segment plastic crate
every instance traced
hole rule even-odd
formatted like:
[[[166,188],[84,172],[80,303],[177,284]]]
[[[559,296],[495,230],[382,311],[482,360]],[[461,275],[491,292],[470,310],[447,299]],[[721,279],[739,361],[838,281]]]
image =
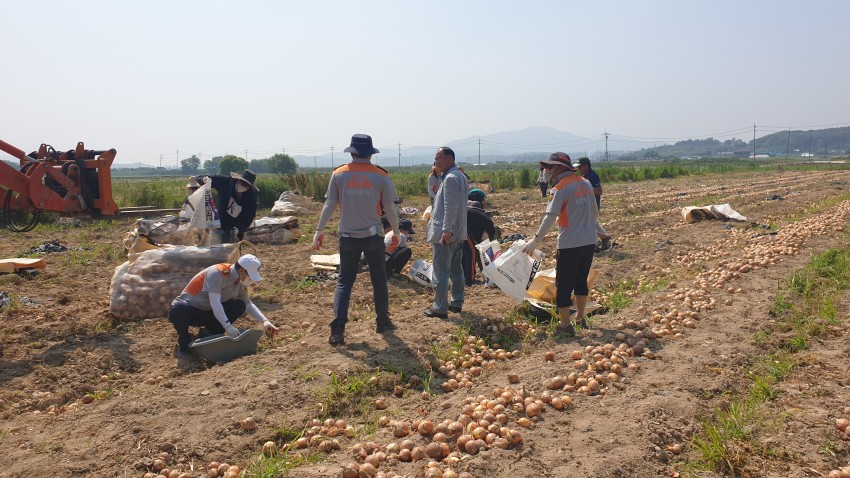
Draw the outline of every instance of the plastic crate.
[[[240,335],[234,339],[224,334],[218,334],[205,337],[194,340],[189,345],[196,354],[205,360],[211,362],[223,362],[252,353],[257,348],[257,343],[264,333],[260,330],[256,329],[240,329]]]

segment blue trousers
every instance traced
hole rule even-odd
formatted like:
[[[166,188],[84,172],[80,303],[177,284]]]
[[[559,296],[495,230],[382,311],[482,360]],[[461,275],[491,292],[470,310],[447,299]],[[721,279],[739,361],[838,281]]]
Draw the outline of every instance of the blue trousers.
[[[358,272],[361,255],[365,256],[369,269],[373,292],[377,323],[382,324],[389,321],[388,303],[388,290],[384,240],[382,236],[377,235],[366,238],[357,238],[343,237],[339,238],[340,260],[340,271],[334,297],[334,318],[330,325],[332,333],[343,332],[348,319],[348,312],[352,288]]]
[[[432,271],[432,284],[435,294],[432,307],[433,312],[447,313],[449,305],[458,307],[462,307],[464,300],[465,279],[462,264],[463,255],[462,250],[463,240],[457,240],[444,245],[432,243],[433,258]],[[451,292],[451,303],[448,299],[449,288]]]

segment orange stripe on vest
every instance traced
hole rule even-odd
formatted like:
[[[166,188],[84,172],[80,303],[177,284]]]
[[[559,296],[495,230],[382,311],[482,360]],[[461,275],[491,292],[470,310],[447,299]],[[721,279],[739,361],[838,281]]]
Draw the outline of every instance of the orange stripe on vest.
[[[572,174],[560,180],[556,185],[551,188],[557,192],[557,191],[564,188],[569,185],[584,180],[574,174]],[[568,215],[566,207],[566,202],[564,202],[561,207],[558,217],[558,223],[559,227],[564,228],[568,227],[569,221]]]
[[[205,283],[206,271],[205,272],[194,277],[186,287],[184,291],[193,296],[197,296],[203,289]],[[224,276],[229,275],[232,264],[223,263],[221,264],[216,264],[215,266]]]

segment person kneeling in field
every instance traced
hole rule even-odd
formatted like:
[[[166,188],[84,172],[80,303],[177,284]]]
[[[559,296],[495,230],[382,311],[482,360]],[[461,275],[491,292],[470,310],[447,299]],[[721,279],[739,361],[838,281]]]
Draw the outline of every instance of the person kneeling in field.
[[[247,285],[261,280],[259,269],[261,264],[258,258],[251,254],[242,255],[234,264],[221,263],[208,267],[195,275],[181,293],[172,303],[168,318],[173,325],[178,335],[178,345],[174,355],[179,358],[185,358],[190,355],[189,344],[192,340],[189,330],[189,326],[200,327],[208,335],[225,333],[231,337],[239,337],[240,331],[232,324],[246,312],[263,325],[266,334],[275,335],[279,329],[269,321],[250,299]]]

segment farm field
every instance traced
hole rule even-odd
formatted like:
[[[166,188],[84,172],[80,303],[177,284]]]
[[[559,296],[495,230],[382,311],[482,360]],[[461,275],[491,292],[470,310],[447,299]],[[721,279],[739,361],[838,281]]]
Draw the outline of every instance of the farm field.
[[[432,291],[407,280],[390,281],[390,310],[398,329],[393,334],[376,335],[368,275],[355,282],[345,346],[327,345],[335,282],[318,279],[310,266],[310,242],[321,204],[300,219],[302,240],[285,246],[257,245],[264,281],[251,287],[253,300],[282,331],[276,339],[262,338],[257,353],[212,367],[199,359],[177,360],[172,355],[177,336],[167,319],[119,320],[108,315],[109,285],[114,269],[127,259],[121,241],[132,220],[59,222],[22,234],[0,231],[0,257],[18,257],[49,241],[58,241],[70,250],[43,254],[48,267],[41,272],[0,275],[0,289],[11,297],[0,316],[0,477],[57,476],[142,477],[163,465],[191,477],[206,477],[209,462],[237,465],[245,476],[343,477],[344,467],[357,463],[367,476],[376,462],[378,476],[567,477],[743,476],[752,477],[822,477],[850,462],[850,443],[836,427],[836,418],[850,418],[847,281],[841,274],[847,260],[850,216],[850,170],[797,171],[786,168],[604,185],[601,222],[614,237],[615,249],[597,255],[594,300],[606,306],[577,337],[555,337],[553,327],[529,317],[497,288],[469,287],[463,312],[442,320],[424,317]],[[488,207],[503,235],[535,233],[546,204],[536,188],[492,192]],[[711,221],[684,224],[681,207],[727,203],[749,219],[743,223]],[[415,215],[414,258],[430,258],[430,247],[424,242],[425,222]],[[555,232],[542,241],[546,269],[554,266]],[[457,448],[460,431],[488,442]],[[403,205],[425,210],[427,196],[405,197]],[[328,234],[323,254],[336,253],[336,241]],[[269,440],[279,451],[262,455]],[[431,452],[443,462],[428,467]]]

